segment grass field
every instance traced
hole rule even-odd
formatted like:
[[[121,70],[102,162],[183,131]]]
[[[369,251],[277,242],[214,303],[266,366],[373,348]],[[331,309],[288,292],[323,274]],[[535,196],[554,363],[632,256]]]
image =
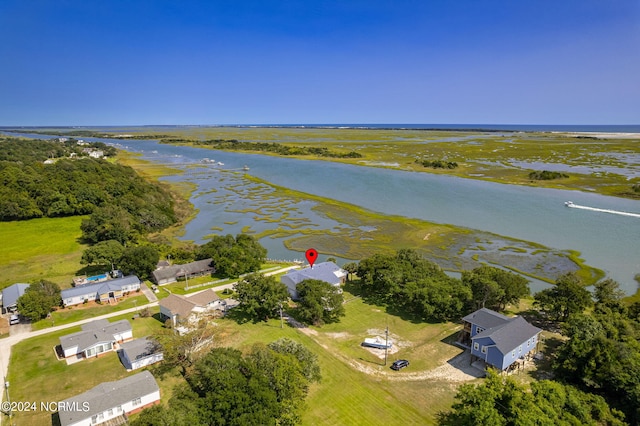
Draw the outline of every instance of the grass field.
[[[128,373],[119,361],[116,353],[109,353],[99,358],[88,359],[68,366],[64,360],[57,360],[53,348],[60,343],[59,337],[79,331],[81,327],[74,327],[26,340],[14,346],[12,350],[9,372],[10,392],[12,401],[46,402],[60,401],[83,392],[103,382],[117,380],[136,373]],[[162,323],[153,317],[131,320],[131,314],[111,319],[110,323],[122,319],[129,319],[133,329],[134,338],[142,337],[152,334],[162,327]],[[14,417],[16,425],[27,425],[31,426],[51,424],[51,413],[38,411],[19,413]],[[153,312],[160,312],[157,307]]]
[[[347,315],[341,323],[318,328],[312,326],[306,334],[286,324],[282,329],[278,319],[257,323],[249,322],[239,323],[232,319],[218,320],[218,344],[247,350],[256,342],[268,343],[285,336],[302,343],[318,355],[323,377],[321,382],[311,386],[303,417],[303,425],[365,424],[379,425],[432,424],[436,413],[450,406],[457,384],[443,380],[396,380],[420,370],[434,368],[461,351],[444,342],[459,326],[452,324],[428,324],[413,322],[385,312],[384,308],[364,303],[361,299],[355,298],[346,305]],[[104,381],[116,380],[129,375],[120,364],[115,353],[69,365],[56,359],[52,348],[59,343],[59,337],[80,330],[76,327],[23,341],[13,348],[10,367],[11,396],[14,401],[58,401],[85,391]],[[399,373],[392,372],[359,345],[362,338],[368,336],[370,328],[382,328],[388,323],[391,335],[410,344],[395,356],[406,356],[412,361],[410,368]],[[163,326],[156,318],[139,318],[132,322],[134,337],[140,337],[154,333]],[[51,422],[50,413],[20,413],[16,419],[17,424],[39,425]],[[165,404],[174,385],[182,381],[178,375],[168,374],[158,380]],[[381,370],[382,375],[365,374],[352,366],[352,360]],[[336,338],[337,334],[349,333],[349,339]],[[131,319],[130,314],[109,320]]]
[[[87,246],[80,242],[81,233],[80,226],[83,217],[77,216],[62,218],[43,218],[24,221],[0,222],[0,234],[3,238],[3,242],[0,246],[0,288],[19,282],[28,282],[41,279],[46,279],[57,283],[63,288],[71,286],[72,278],[82,266],[80,260],[83,251]]]

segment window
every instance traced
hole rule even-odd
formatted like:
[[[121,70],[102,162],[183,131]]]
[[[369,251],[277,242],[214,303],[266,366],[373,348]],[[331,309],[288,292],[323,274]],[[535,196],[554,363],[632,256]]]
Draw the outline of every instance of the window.
[[[487,349],[486,346],[482,346],[481,351],[481,352],[486,354],[487,353]]]
[[[516,352],[514,349],[512,352],[512,358],[515,358],[516,356]]]
[[[530,347],[531,341],[531,339],[528,339],[527,342],[527,347]]]
[[[134,406],[137,406],[141,404],[141,398],[136,398],[132,401],[132,405]]]
[[[109,416],[113,416],[113,409],[109,409],[107,412],[108,417]]]
[[[520,345],[519,348],[519,353],[522,353],[522,345]]]
[[[476,327],[476,333],[478,334],[483,332],[484,330],[484,328],[480,327]]]
[[[479,348],[479,343],[475,342],[473,346],[474,350],[478,350]]]

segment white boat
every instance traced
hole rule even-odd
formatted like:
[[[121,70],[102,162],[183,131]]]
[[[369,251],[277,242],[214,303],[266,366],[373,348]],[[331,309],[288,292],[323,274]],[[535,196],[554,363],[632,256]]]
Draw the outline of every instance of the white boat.
[[[567,201],[563,204],[567,207],[573,207],[574,205],[575,204],[571,201]]]
[[[244,172],[245,171],[251,170],[250,169],[246,164],[243,168]]]
[[[383,339],[377,337],[375,338],[365,338],[363,344],[362,342],[362,346],[364,346],[381,349],[389,348],[393,347],[391,342],[386,343]]]
[[[217,162],[218,165],[223,166],[224,166],[224,163],[222,162]]]

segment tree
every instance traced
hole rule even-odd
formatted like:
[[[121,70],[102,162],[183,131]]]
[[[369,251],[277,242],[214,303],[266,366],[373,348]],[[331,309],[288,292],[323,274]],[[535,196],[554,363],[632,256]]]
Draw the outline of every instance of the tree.
[[[347,272],[347,281],[351,281],[353,274],[357,273],[358,269],[358,264],[354,262],[350,262],[343,265],[342,268],[343,269]]]
[[[624,310],[624,306],[621,300],[625,297],[625,293],[620,288],[619,284],[615,281],[611,279],[607,279],[597,282],[594,286],[594,296],[596,303],[596,309],[607,311],[607,310],[611,310],[620,312]]]
[[[574,273],[568,273],[558,278],[555,285],[551,288],[543,290],[535,295],[535,305],[553,319],[561,321],[566,321],[571,314],[580,313],[592,304],[591,295],[583,286],[579,278]]]
[[[246,356],[237,349],[227,348],[214,348],[193,364],[192,368],[185,372],[186,383],[175,388],[167,408],[155,408],[143,411],[139,417],[131,423],[135,426],[156,425],[277,425],[298,425],[310,382],[303,374],[298,360],[293,354],[274,350],[262,344],[255,344]]]
[[[318,382],[321,378],[320,368],[317,355],[312,352],[302,344],[287,338],[282,338],[267,345],[269,348],[279,353],[289,354],[294,356],[297,359],[303,374],[310,382]]]
[[[36,321],[46,317],[53,308],[61,304],[60,289],[58,285],[52,282],[43,280],[32,284],[26,289],[24,294],[18,298],[17,303],[18,310],[21,315],[33,321]]]
[[[231,235],[221,236],[215,236],[208,242],[199,248],[196,255],[197,259],[202,259],[211,258],[218,274],[229,277],[237,277],[243,274],[258,271],[266,258],[267,250],[258,243],[251,235],[245,234],[239,234],[235,238]]]
[[[517,425],[535,424],[558,425],[623,425],[623,415],[619,411],[610,408],[602,397],[582,392],[570,386],[548,380],[535,382],[528,386],[520,384],[510,377],[504,378],[490,372],[485,382],[479,385],[462,385],[455,398],[456,400],[450,411],[439,414],[439,424],[444,426]]]
[[[118,263],[121,270],[127,274],[135,274],[142,280],[148,279],[150,276],[152,271],[155,270],[159,260],[159,253],[153,246],[136,246],[134,247],[127,247],[124,252]]]
[[[326,323],[338,322],[340,317],[345,315],[343,294],[341,289],[324,281],[309,279],[303,281],[297,285],[299,299],[297,311],[300,318],[304,321],[309,322],[315,325],[319,325]]]
[[[462,281],[468,285],[471,289],[473,294],[473,301],[476,308],[486,307],[492,309],[500,311],[505,309],[506,305],[511,304],[517,304],[521,298],[530,294],[527,279],[519,275],[499,268],[484,265],[469,271],[462,272]]]
[[[287,300],[289,295],[285,285],[272,276],[266,276],[262,274],[251,274],[235,284],[234,289],[238,294],[238,300],[246,313],[256,319],[263,319],[266,321],[272,316],[278,312],[281,307],[283,302]]]
[[[113,267],[123,256],[125,249],[123,245],[118,240],[107,240],[105,241],[101,241],[90,247],[84,251],[81,259],[81,263],[86,264],[109,265]]]
[[[176,330],[164,330],[153,337],[154,339],[162,348],[163,354],[163,362],[161,366],[164,369],[170,369],[177,366],[182,370],[183,374],[202,356],[214,345],[215,329],[204,321],[201,321],[196,328],[182,334],[174,332]]]

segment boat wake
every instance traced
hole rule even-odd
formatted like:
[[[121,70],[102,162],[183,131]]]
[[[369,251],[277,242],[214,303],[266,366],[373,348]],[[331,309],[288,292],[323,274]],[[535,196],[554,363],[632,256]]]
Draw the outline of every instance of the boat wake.
[[[605,209],[591,207],[574,204],[571,200],[564,203],[566,207],[575,208],[585,210],[600,212],[615,214],[624,216],[635,217],[640,218],[640,214],[620,211],[615,210]]]

